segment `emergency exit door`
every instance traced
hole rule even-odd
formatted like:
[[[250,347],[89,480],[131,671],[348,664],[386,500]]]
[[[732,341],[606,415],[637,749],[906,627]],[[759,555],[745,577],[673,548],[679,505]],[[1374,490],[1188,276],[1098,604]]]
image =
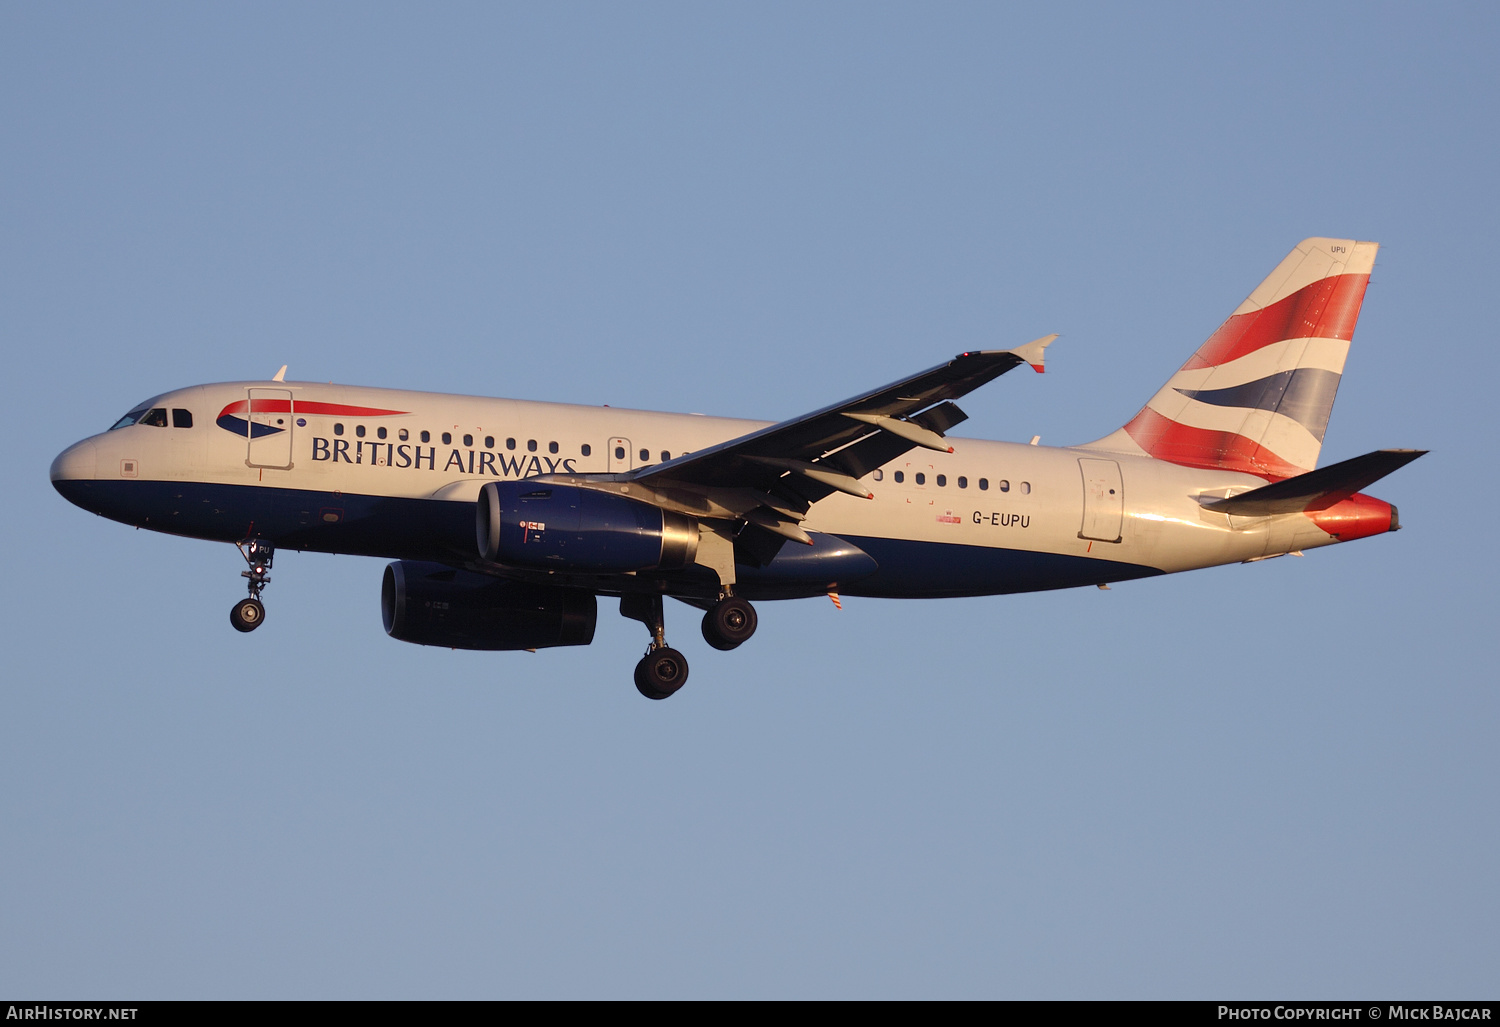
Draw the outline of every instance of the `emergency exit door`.
[[[612,438],[609,442],[607,464],[609,473],[621,473],[632,469],[631,442],[624,438]]]

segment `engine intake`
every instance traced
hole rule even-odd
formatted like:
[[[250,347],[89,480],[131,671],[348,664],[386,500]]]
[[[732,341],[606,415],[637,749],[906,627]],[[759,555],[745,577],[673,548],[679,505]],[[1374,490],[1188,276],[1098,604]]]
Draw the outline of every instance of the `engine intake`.
[[[522,482],[487,482],[478,499],[476,528],[479,553],[485,561],[516,566],[601,573],[684,568],[695,560],[700,527],[695,519],[639,501],[586,488]]]
[[[381,601],[383,624],[390,637],[417,644],[473,650],[515,650],[591,644],[597,620],[596,595],[582,590],[507,580],[435,563],[400,561],[388,565],[383,576]]]

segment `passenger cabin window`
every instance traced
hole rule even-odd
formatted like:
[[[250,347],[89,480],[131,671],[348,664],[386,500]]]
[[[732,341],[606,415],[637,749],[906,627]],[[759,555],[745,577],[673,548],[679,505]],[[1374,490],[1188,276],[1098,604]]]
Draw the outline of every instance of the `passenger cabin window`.
[[[894,481],[901,484],[904,480],[904,472],[899,470],[894,472]]]
[[[452,440],[452,436],[450,432],[444,432],[441,436],[442,445],[451,445]]]
[[[591,446],[586,443],[581,446],[581,455],[588,458],[591,454]]]
[[[1001,480],[996,484],[1000,492],[1008,492],[1010,488],[1010,484],[1008,480]]]
[[[983,491],[988,490],[989,486],[989,481],[985,477],[978,480],[978,488]]]
[[[551,441],[553,442],[549,442],[549,452],[556,455],[559,451],[559,444],[555,441]]]
[[[508,450],[516,450],[516,439],[512,438],[507,438],[505,441],[505,448]]]
[[[624,447],[615,447],[615,460],[624,460],[626,456]]]
[[[661,461],[666,462],[670,460],[670,455],[669,451],[661,451]]]
[[[878,481],[883,481],[883,469],[875,469],[872,474],[873,480]]]
[[[420,432],[420,441],[423,443],[429,443],[431,436],[429,431],[424,430]]]
[[[965,489],[968,485],[968,479],[964,476],[960,476],[957,480],[957,484],[960,489]]]
[[[466,447],[473,447],[473,437],[470,433],[463,436],[463,445]]]
[[[915,483],[919,485],[924,485],[926,481],[925,473],[921,472],[917,472],[915,475]]]
[[[344,427],[342,423],[334,423],[334,434],[341,437],[344,433]]]
[[[649,450],[643,447],[639,452],[639,459],[644,462],[649,461]]]
[[[409,434],[408,430],[403,428],[398,431],[398,436],[399,440],[404,442],[409,440]]]
[[[387,438],[387,429],[384,427],[377,427],[377,437],[382,440]]]
[[[495,439],[491,436],[486,436],[484,442],[485,448],[490,449],[494,448]]]
[[[366,436],[366,429],[364,425],[358,425],[355,429],[355,433],[357,437],[362,438]]]
[[[531,438],[527,443],[527,448],[529,452],[536,452],[538,447],[537,441]]]
[[[173,427],[180,428],[189,428],[193,427],[193,420],[191,412],[185,409],[175,408],[172,411],[172,421]]]
[[[940,487],[945,487],[947,483],[946,476],[941,474],[936,476],[936,484]]]
[[[1029,494],[1031,490],[1031,486],[1029,482],[1023,481],[1019,483],[1019,490],[1021,494]]]

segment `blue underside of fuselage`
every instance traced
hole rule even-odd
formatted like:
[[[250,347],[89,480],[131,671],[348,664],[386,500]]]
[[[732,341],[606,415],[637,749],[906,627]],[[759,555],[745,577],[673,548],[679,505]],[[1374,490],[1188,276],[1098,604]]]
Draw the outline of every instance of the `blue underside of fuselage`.
[[[149,481],[59,480],[52,484],[73,504],[122,523],[189,537],[228,542],[259,536],[281,548],[395,559],[466,563],[476,557],[475,512],[471,503],[332,493],[259,486]],[[879,568],[858,580],[832,582],[820,574],[790,573],[798,547],[762,568],[738,566],[738,592],[751,600],[816,595],[835,587],[846,595],[899,598],[931,598],[1002,594],[1093,585],[1161,574],[1156,568],[1087,557],[957,544],[852,535],[841,536],[873,559]]]

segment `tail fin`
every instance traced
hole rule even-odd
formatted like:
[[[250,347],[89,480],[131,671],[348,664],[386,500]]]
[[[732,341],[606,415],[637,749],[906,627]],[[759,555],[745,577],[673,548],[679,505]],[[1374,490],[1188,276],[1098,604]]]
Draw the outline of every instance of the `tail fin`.
[[[1185,466],[1242,471],[1276,481],[1307,472],[1316,464],[1378,246],[1374,243],[1311,237],[1298,245],[1127,425],[1087,447],[1142,454]]]

